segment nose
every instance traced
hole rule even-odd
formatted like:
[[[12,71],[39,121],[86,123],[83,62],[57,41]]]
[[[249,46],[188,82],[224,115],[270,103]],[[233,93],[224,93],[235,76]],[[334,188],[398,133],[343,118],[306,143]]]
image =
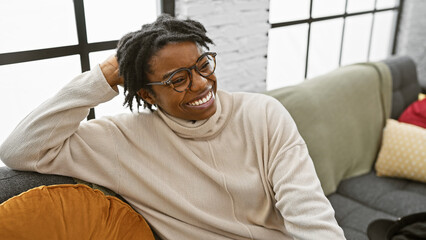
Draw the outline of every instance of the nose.
[[[190,72],[192,73],[192,83],[190,89],[192,92],[196,92],[201,90],[201,91],[205,90],[208,82],[208,79],[202,76],[194,69]]]

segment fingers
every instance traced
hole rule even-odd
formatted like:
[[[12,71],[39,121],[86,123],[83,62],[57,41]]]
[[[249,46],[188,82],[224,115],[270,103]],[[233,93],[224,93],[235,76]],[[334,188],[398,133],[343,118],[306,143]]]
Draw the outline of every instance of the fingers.
[[[109,84],[114,90],[118,91],[117,85],[123,85],[124,83],[124,78],[120,77],[119,74],[119,67],[118,63],[117,58],[115,55],[111,55],[103,62],[100,65],[101,70],[105,78]]]

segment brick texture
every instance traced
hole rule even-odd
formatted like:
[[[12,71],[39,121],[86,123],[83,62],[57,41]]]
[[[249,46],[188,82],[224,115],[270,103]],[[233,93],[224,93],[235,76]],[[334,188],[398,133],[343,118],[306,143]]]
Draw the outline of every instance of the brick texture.
[[[268,40],[267,33],[270,27],[268,22],[269,14],[268,10],[269,6],[269,0],[176,0],[175,7],[176,16],[183,19],[190,18],[201,22],[206,28],[209,36],[216,44],[210,48],[218,53],[217,61],[218,63],[217,70],[218,84],[220,88],[230,91],[261,92],[266,91],[266,73],[267,59],[266,59]]]

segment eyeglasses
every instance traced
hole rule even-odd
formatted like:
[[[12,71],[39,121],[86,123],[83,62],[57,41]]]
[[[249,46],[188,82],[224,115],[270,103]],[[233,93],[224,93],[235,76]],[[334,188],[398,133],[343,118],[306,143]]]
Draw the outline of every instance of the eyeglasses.
[[[169,74],[167,74],[162,78],[167,78],[167,80],[160,82],[155,82],[145,84],[147,85],[167,85],[171,87],[178,92],[183,92],[190,88],[192,84],[192,68],[200,75],[204,77],[209,77],[214,73],[216,66],[216,61],[215,56],[216,58],[217,53],[213,52],[205,52],[199,57],[194,65],[188,68],[181,68]]]

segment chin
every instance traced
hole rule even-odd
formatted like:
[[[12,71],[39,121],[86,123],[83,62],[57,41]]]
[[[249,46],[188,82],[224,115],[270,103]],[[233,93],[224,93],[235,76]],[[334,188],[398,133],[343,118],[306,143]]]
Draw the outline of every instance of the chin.
[[[207,115],[202,117],[199,119],[197,120],[205,120],[213,116],[216,112],[216,107],[214,107],[214,110],[213,110],[207,114]]]
[[[216,107],[216,103],[212,103],[215,105],[213,106],[212,106],[205,112],[201,114],[191,114],[185,117],[184,119],[188,120],[197,121],[201,120],[205,120],[209,118],[215,114],[217,109]]]

